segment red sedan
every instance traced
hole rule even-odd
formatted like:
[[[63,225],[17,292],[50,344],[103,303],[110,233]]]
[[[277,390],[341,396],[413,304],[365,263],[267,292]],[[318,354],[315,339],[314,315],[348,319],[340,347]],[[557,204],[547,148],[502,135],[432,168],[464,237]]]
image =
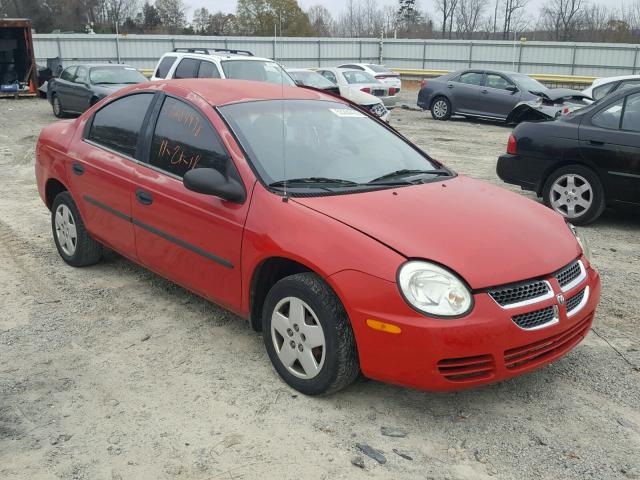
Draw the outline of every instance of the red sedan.
[[[600,294],[600,281],[576,232],[555,212],[517,194],[456,174],[427,155],[387,125],[335,97],[307,89],[234,80],[185,80],[149,83],[127,88],[97,104],[77,119],[54,123],[42,131],[37,148],[36,176],[41,197],[51,211],[53,237],[60,255],[68,264],[79,267],[96,263],[105,246],[249,320],[254,329],[262,331],[268,355],[284,382],[306,394],[323,394],[348,386],[360,372],[371,378],[426,390],[449,390],[480,385],[512,377],[552,362],[576,346],[588,333]]]

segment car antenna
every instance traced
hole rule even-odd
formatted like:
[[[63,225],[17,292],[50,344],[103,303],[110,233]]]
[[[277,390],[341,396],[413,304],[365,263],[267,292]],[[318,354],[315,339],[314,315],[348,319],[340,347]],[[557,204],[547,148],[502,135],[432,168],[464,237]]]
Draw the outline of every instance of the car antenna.
[[[286,155],[285,134],[286,136],[285,127],[284,91],[284,69],[280,66],[281,84],[281,103],[282,125],[282,148],[283,170],[283,191],[282,202],[288,202],[287,186],[286,169]],[[274,22],[274,56],[275,57],[275,46],[277,42],[277,23]],[[275,62],[276,58],[274,58]]]

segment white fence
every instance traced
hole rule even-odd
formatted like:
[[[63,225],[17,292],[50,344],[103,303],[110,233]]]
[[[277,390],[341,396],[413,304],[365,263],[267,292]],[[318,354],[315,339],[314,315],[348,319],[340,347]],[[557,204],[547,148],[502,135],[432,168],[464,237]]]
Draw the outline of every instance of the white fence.
[[[318,67],[354,62],[375,62],[398,68],[435,69],[489,68],[539,74],[606,76],[640,73],[640,45],[628,44],[486,41],[361,39],[310,38],[226,37],[135,35],[35,34],[34,38],[37,61],[44,64],[47,58],[60,57],[65,65],[74,62],[123,62],[139,68],[153,68],[161,55],[175,48],[182,47],[232,48],[249,50],[258,56],[274,58],[288,67]]]

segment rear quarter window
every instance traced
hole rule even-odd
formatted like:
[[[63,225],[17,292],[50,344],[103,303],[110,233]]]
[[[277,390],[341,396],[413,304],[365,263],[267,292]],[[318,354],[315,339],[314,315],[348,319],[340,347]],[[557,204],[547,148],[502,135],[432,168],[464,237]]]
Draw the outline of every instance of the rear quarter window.
[[[157,68],[156,73],[155,71],[155,76],[159,78],[166,78],[177,57],[173,56],[165,56],[161,61]]]

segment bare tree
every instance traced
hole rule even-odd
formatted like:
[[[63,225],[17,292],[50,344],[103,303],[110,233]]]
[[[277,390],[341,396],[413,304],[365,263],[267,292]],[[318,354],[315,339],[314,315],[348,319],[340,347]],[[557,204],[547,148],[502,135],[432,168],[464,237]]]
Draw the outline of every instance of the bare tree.
[[[584,0],[548,0],[544,5],[541,11],[541,20],[546,30],[553,32],[554,36],[554,40],[561,41],[575,40],[583,12]]]
[[[310,7],[307,11],[310,23],[315,32],[316,35],[325,37],[326,36],[331,36],[331,32],[334,27],[334,21],[332,16],[328,9],[322,5],[318,4]]]
[[[470,39],[477,30],[480,25],[481,20],[486,4],[485,0],[459,0],[455,15],[456,20],[457,34],[459,38]]]
[[[208,33],[208,29],[209,27],[211,14],[209,12],[205,7],[195,10],[193,15],[192,26],[193,29],[196,34],[204,34]]]
[[[459,0],[435,0],[435,4],[436,10],[439,14],[442,21],[442,38],[446,38],[448,32],[448,37],[451,38],[452,27],[453,23],[454,15]]]
[[[503,24],[503,39],[507,39],[510,32],[522,31],[527,23],[525,19],[523,19],[522,15],[530,0],[503,0],[503,9],[504,13]]]

